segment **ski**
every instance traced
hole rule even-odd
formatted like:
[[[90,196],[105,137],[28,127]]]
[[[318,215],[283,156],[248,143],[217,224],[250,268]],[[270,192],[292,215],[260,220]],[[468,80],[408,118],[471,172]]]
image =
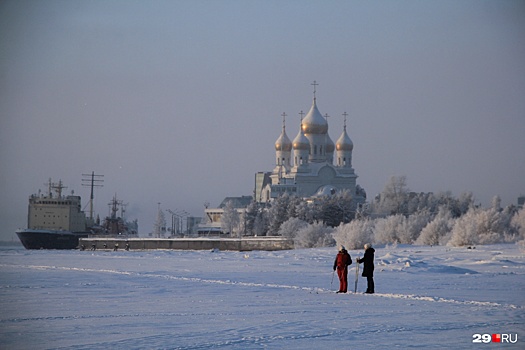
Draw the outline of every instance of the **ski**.
[[[356,266],[355,270],[356,272],[355,280],[355,284],[354,293],[357,293],[358,278],[359,270],[359,265],[360,255],[359,255],[357,260],[356,262]]]

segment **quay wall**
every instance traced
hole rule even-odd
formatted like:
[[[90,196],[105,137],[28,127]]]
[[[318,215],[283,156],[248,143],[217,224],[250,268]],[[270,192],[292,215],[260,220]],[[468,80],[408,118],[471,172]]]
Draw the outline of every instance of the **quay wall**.
[[[115,248],[119,250],[154,250],[158,249],[189,250],[210,250],[214,249],[236,251],[245,251],[260,250],[269,251],[294,249],[293,240],[280,237],[237,238],[126,238],[90,238],[80,238],[79,243],[80,249],[87,250],[115,250]]]

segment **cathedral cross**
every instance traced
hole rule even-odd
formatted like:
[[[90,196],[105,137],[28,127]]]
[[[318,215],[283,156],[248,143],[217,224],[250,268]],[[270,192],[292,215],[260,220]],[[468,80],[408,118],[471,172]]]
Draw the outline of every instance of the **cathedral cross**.
[[[314,82],[310,85],[314,86],[314,92],[313,90],[314,96],[314,100],[316,97],[316,86],[320,84],[316,83],[315,79]]]
[[[348,113],[346,111],[342,114],[344,117],[344,130],[346,130],[346,125],[347,117]]]

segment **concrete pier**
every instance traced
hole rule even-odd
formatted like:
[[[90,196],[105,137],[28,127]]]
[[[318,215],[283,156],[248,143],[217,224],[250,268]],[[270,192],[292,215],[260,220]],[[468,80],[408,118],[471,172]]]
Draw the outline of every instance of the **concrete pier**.
[[[95,249],[98,250],[150,250],[163,249],[186,250],[211,250],[213,249],[235,251],[243,251],[262,250],[269,251],[294,249],[294,245],[293,240],[281,237],[248,237],[240,239],[238,238],[140,238],[122,238],[118,237],[104,238],[88,237],[90,238],[80,238],[79,243],[80,249],[89,250]]]

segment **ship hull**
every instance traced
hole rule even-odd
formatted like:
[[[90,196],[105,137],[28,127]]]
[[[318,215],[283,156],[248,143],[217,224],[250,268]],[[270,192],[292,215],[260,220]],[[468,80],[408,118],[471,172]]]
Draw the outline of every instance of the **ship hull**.
[[[79,238],[87,238],[89,233],[85,232],[54,231],[52,230],[33,230],[28,229],[24,230],[18,230],[16,233],[25,249],[77,249],[79,244]]]

